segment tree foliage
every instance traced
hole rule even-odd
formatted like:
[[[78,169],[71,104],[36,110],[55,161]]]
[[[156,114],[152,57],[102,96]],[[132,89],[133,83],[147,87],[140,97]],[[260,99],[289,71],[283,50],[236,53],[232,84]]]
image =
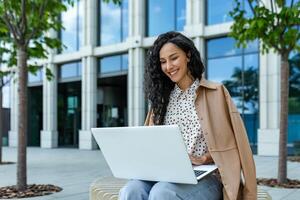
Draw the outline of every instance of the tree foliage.
[[[262,53],[268,53],[270,49],[279,54],[281,58],[280,77],[280,110],[279,143],[279,152],[278,183],[284,183],[287,179],[287,168],[286,164],[287,150],[288,112],[289,84],[290,72],[288,58],[292,50],[300,51],[299,41],[300,39],[300,0],[296,1],[292,0],[288,2],[284,0],[271,0],[267,1],[255,0],[248,0],[247,2],[252,12],[252,16],[246,15],[246,11],[242,8],[240,0],[235,0],[236,7],[230,13],[234,20],[231,30],[230,36],[236,39],[237,43],[237,46],[241,46],[246,47],[247,43],[254,40],[259,39],[261,43]]]
[[[252,41],[256,39],[260,39],[262,43],[262,52],[265,53],[272,49],[273,49],[280,54],[285,54],[283,53],[289,52],[295,49],[300,51],[300,47],[297,43],[300,38],[300,34],[299,30],[300,26],[300,1],[295,2],[291,0],[291,4],[289,5],[283,0],[276,0],[276,4],[274,1],[270,0],[270,9],[261,1],[255,0],[248,0],[248,3],[251,9],[252,13],[252,17],[246,17],[246,11],[242,9],[241,3],[239,0],[235,0],[236,7],[230,13],[234,20],[234,24],[232,25],[231,30],[230,36],[236,39],[238,46],[246,46],[247,42]]]

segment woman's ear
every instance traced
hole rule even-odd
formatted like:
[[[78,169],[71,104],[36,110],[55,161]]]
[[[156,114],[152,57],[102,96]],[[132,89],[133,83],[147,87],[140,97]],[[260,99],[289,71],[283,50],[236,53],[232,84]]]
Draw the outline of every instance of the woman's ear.
[[[187,62],[190,62],[191,54],[189,51],[187,54]]]

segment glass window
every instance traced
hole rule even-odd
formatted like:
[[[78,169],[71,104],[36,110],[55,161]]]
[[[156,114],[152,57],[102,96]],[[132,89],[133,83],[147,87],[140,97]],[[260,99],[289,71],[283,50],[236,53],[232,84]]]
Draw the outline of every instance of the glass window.
[[[163,0],[165,1],[157,0],[148,0],[147,3],[147,17],[148,23],[146,23],[147,25],[147,36],[155,36],[165,32],[173,30],[182,31],[185,24],[186,18],[186,0]]]
[[[128,68],[128,54],[124,54],[122,55],[118,55],[101,58],[99,64],[100,64],[99,69],[100,74],[110,73],[113,72],[117,72],[126,71]]]
[[[80,77],[81,75],[81,62],[71,62],[73,63],[68,63],[64,64],[59,67],[59,78],[67,78]]]
[[[228,56],[236,55],[241,53],[241,49],[236,48],[235,46],[235,42],[233,38],[229,38],[225,37],[227,38],[218,38],[210,40],[207,41],[207,52],[208,58],[212,58]]]
[[[289,83],[289,95],[288,104],[289,108],[288,109],[289,113],[288,118],[288,142],[291,143],[296,141],[300,141],[300,131],[299,133],[300,127],[300,53],[292,52],[289,57],[290,70]]]
[[[250,43],[247,49],[237,49],[234,44],[234,40],[231,38],[220,38],[208,40],[206,44],[207,54],[207,76],[209,80],[223,83],[230,93],[237,107],[243,118],[248,134],[249,140],[253,148],[257,142],[258,114],[258,80],[259,58],[258,43],[257,41]]]
[[[40,82],[42,81],[43,72],[42,68],[39,68],[36,72],[36,74],[31,74],[33,73],[28,72],[28,81],[29,83]]]
[[[128,0],[123,0],[121,4],[121,5],[114,4],[113,2],[106,3],[101,0],[99,0],[100,10],[101,15],[100,18],[100,22],[99,26],[100,30],[100,38],[99,44],[103,45],[107,45],[117,43],[124,41],[128,36]]]
[[[231,12],[235,6],[235,4],[234,0],[206,0],[206,23],[207,25],[211,25],[229,22],[233,20],[229,14],[230,10]],[[253,16],[252,12],[247,0],[240,0],[242,8],[244,8],[246,12],[246,16],[249,17]]]
[[[206,0],[206,12],[207,10],[206,24],[209,25],[217,24],[227,22],[232,21],[232,19],[229,14],[229,13],[233,8],[233,0]]]
[[[176,30],[183,30],[184,28],[185,23],[186,19],[186,1],[184,0],[176,0]]]
[[[74,6],[67,4],[67,11],[62,13],[61,16],[61,20],[64,27],[65,28],[60,31],[59,36],[60,38],[65,47],[62,52],[71,52],[79,50],[80,47],[82,42],[82,34],[83,26],[82,28],[83,12],[83,2],[79,0],[75,0],[77,1],[74,1]]]
[[[126,55],[122,55],[122,70],[128,70],[128,54],[124,54]]]

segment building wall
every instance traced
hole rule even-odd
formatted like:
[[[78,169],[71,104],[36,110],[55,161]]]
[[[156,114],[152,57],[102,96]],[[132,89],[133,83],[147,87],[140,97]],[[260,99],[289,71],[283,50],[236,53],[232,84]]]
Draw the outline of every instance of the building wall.
[[[145,54],[146,50],[152,45],[158,34],[171,30],[180,31],[192,39],[202,55],[204,62],[209,67],[209,58],[208,43],[217,38],[225,38],[229,32],[232,21],[227,13],[232,7],[232,1],[223,0],[221,4],[219,0],[178,0],[174,1],[142,0],[124,0],[121,8],[112,4],[104,4],[94,0],[80,0],[62,17],[66,30],[59,33],[50,32],[49,36],[60,37],[69,48],[60,53],[52,50],[48,60],[43,64],[43,68],[48,67],[57,75],[52,82],[45,80],[45,75],[41,72],[41,78],[32,85],[43,85],[43,130],[41,130],[41,147],[46,148],[58,147],[57,110],[57,96],[59,82],[81,81],[81,127],[79,131],[79,149],[93,149],[97,147],[89,129],[97,125],[97,104],[98,88],[97,83],[101,77],[108,76],[125,75],[127,79],[127,96],[128,126],[143,124],[147,107],[143,92],[143,78]],[[272,53],[263,55],[257,51],[256,55],[258,73],[259,97],[256,102],[258,119],[248,126],[259,127],[257,134],[255,129],[253,144],[258,146],[258,155],[278,155],[279,109],[280,101],[279,97],[280,57]],[[121,54],[127,55],[129,65],[123,70],[122,66],[114,73],[103,74],[99,73],[99,63],[102,59]],[[65,78],[59,75],[64,68],[65,64],[78,61],[81,65],[74,76]],[[17,110],[12,109],[12,116],[10,136],[10,146],[16,146]],[[16,105],[16,86],[12,84],[11,95],[12,105]],[[253,120],[253,116],[246,116],[247,120]],[[205,74],[210,80],[210,72]],[[244,60],[240,66],[244,69]],[[246,10],[250,9],[244,4]],[[241,57],[247,54],[241,53]],[[218,46],[214,48],[218,51]]]

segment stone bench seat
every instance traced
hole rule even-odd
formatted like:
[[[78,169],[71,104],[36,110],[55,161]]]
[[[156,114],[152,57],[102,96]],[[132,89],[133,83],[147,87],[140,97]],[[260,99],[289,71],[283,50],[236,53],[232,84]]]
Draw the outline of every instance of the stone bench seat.
[[[90,189],[89,192],[90,200],[118,200],[118,198],[119,190],[125,185],[128,180],[124,179],[119,179],[112,177],[102,177],[97,179],[90,185]],[[258,187],[257,199],[260,200],[270,200],[272,199],[270,195],[265,191],[259,188]]]

